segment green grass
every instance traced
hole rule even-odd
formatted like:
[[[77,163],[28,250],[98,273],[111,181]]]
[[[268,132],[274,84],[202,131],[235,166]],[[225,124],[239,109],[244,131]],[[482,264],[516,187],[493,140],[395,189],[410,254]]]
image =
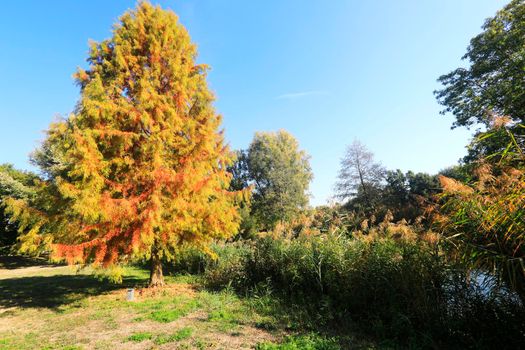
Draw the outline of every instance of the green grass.
[[[154,299],[130,304],[132,308],[136,309],[141,315],[134,320],[139,322],[147,319],[162,323],[169,323],[187,315],[187,314],[200,308],[200,304],[198,300],[193,299],[187,296],[182,296],[178,297],[165,297],[161,299]]]
[[[159,335],[155,338],[154,343],[157,345],[162,345],[168,343],[185,340],[191,337],[193,333],[193,329],[190,327],[184,327],[178,331],[174,334],[170,335],[162,334],[164,335]]]
[[[315,334],[311,334],[307,335],[287,337],[283,342],[278,344],[272,343],[261,343],[256,346],[256,350],[340,350],[341,348],[337,341],[335,339],[322,337]]]
[[[247,300],[242,300],[230,290],[225,290],[220,292],[200,292],[199,297],[200,301],[203,306],[208,312],[207,320],[219,330],[219,331],[224,332],[232,331],[239,326],[251,323],[255,324],[261,321],[262,316],[248,304]]]
[[[176,310],[163,310],[154,312],[149,315],[149,319],[153,320],[158,322],[167,323],[174,321],[187,314],[188,313],[183,310],[179,310],[175,309]]]
[[[135,333],[128,337],[127,339],[128,341],[137,342],[141,342],[147,340],[149,340],[153,338],[153,334],[149,332],[138,332],[140,333]]]

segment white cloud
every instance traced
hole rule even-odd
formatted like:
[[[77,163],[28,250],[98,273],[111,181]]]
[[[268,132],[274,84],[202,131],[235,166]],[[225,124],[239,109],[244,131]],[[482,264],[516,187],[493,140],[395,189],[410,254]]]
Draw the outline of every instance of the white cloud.
[[[289,93],[283,94],[276,97],[276,99],[286,99],[291,100],[309,96],[320,95],[326,95],[330,94],[326,91],[315,90],[317,91],[306,91]]]

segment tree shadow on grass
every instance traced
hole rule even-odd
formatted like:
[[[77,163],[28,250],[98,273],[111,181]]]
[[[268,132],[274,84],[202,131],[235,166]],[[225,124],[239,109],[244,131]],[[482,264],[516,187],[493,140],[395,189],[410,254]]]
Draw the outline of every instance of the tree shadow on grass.
[[[60,266],[65,264],[58,264],[50,263],[47,259],[42,257],[38,258],[20,256],[12,255],[0,255],[0,269],[6,269],[10,270],[19,268],[30,267],[43,267]]]
[[[113,290],[134,286],[146,282],[136,276],[124,277],[123,283],[118,285],[107,281],[102,281],[90,275],[85,275],[79,274],[74,275],[33,276],[5,279],[0,280],[0,308],[16,307],[31,308],[42,308],[57,309],[61,306],[67,305],[81,300],[85,298],[109,292]]]

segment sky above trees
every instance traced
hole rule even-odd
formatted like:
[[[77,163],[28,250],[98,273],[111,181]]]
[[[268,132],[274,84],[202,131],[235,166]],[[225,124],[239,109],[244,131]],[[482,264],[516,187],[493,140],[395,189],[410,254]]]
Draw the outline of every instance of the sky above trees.
[[[216,108],[223,116],[226,139],[234,149],[246,148],[256,131],[288,130],[300,141],[300,147],[310,154],[314,178],[311,188],[313,204],[322,204],[332,195],[340,160],[347,145],[358,137],[387,168],[434,172],[454,163],[466,153],[465,148],[470,132],[463,129],[450,130],[454,117],[438,115],[441,109],[431,91],[440,87],[435,79],[458,66],[470,39],[480,32],[482,23],[507,2],[498,0],[382,1],[174,1],[157,2],[177,13],[199,49],[199,62],[210,64],[209,82],[217,97]],[[134,1],[96,1],[87,3],[66,1],[29,1],[6,3],[0,13],[0,97],[0,162],[9,162],[20,168],[29,168],[28,155],[43,137],[43,131],[56,115],[68,115],[78,99],[79,90],[72,77],[77,66],[86,67],[85,57],[88,50],[88,39],[100,40],[110,37],[112,24],[126,9],[136,6]]]

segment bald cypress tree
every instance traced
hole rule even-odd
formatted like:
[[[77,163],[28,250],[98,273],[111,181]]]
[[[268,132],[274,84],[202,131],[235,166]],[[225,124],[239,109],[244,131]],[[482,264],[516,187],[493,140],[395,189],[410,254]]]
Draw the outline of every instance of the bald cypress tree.
[[[173,258],[179,244],[190,243],[205,249],[206,242],[214,238],[225,237],[236,231],[239,219],[235,204],[236,192],[228,192],[231,177],[225,168],[231,163],[231,155],[219,130],[221,118],[212,107],[213,96],[206,84],[206,66],[195,63],[197,51],[188,33],[172,12],[141,2],[136,9],[125,13],[114,27],[113,36],[105,41],[91,43],[87,70],[79,69],[75,75],[81,91],[80,99],[74,112],[67,119],[51,124],[42,147],[32,157],[46,176],[35,201],[9,200],[9,210],[22,226],[22,249],[42,245],[52,248],[53,258],[66,260],[70,263],[92,263],[96,265],[108,266],[131,257],[149,258],[151,262],[150,287],[163,285],[161,260]]]

